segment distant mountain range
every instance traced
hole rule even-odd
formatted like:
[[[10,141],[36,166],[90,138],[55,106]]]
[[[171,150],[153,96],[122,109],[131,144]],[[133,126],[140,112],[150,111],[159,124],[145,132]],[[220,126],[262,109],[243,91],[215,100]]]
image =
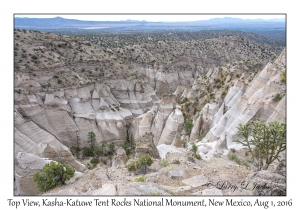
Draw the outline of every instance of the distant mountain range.
[[[285,19],[273,19],[269,20],[257,19],[246,20],[238,18],[232,18],[228,17],[224,18],[217,18],[206,20],[193,21],[185,22],[149,22],[144,20],[140,21],[136,20],[116,21],[87,21],[71,19],[67,19],[59,17],[51,18],[20,18],[16,17],[14,20],[14,27],[21,29],[60,29],[64,28],[83,29],[104,29],[109,30],[106,28],[113,29],[127,30],[130,28],[135,27],[135,30],[143,30],[149,26],[156,28],[156,29],[161,28],[170,29],[195,27],[196,28],[201,27],[205,29],[227,29],[250,28],[255,28],[272,29],[285,28]]]

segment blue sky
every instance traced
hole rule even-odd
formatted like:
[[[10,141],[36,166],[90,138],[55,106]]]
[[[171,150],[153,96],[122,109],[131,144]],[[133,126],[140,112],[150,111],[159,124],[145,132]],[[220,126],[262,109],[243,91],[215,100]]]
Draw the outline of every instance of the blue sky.
[[[117,14],[113,15],[61,15],[57,14],[51,15],[44,15],[38,14],[40,15],[15,15],[15,17],[41,18],[50,18],[57,17],[57,16],[69,19],[85,20],[104,21],[110,21],[129,20],[127,19],[135,20],[158,21],[188,21],[205,20],[213,18],[217,18],[230,17],[246,19],[266,19],[281,18],[285,18],[285,15],[121,15]]]

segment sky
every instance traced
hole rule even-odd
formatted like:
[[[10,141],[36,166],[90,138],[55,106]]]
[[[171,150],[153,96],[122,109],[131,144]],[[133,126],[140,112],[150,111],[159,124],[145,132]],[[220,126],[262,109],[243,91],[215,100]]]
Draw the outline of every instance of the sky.
[[[118,14],[110,15],[97,15],[99,14],[91,15],[62,15],[58,14],[44,15],[39,14],[37,15],[19,15],[15,14],[15,17],[41,18],[51,18],[59,16],[68,19],[86,20],[91,21],[91,20],[96,21],[112,21],[129,20],[127,19],[134,20],[143,20],[156,22],[159,21],[164,21],[168,22],[175,21],[189,21],[206,20],[214,18],[218,18],[229,17],[245,19],[268,19],[281,18],[279,19],[285,18],[285,14],[273,15],[218,15],[186,15],[188,14],[180,15],[122,15]]]

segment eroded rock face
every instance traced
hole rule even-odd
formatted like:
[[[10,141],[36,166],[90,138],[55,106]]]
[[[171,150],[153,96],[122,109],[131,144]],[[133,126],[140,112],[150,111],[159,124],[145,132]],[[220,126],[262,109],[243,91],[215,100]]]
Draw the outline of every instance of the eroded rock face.
[[[155,158],[159,158],[159,154],[155,145],[153,141],[153,137],[154,137],[152,133],[145,133],[143,136],[139,137],[136,141],[136,146],[135,150],[136,152],[135,157],[138,157],[136,158],[146,155],[148,155]]]
[[[231,142],[236,136],[236,127],[238,123],[244,123],[254,118],[258,117],[267,122],[275,120],[285,122],[285,86],[280,81],[280,73],[285,70],[285,52],[273,64],[269,63],[252,81],[249,75],[236,67],[229,68],[222,72],[226,63],[240,58],[232,59],[241,51],[219,51],[217,57],[225,54],[225,59],[213,58],[200,51],[192,59],[184,56],[171,61],[165,66],[160,64],[150,65],[141,65],[130,60],[130,66],[117,59],[112,62],[110,55],[103,51],[96,52],[89,58],[87,53],[79,53],[77,57],[72,46],[64,56],[55,55],[54,62],[43,63],[43,68],[41,62],[29,64],[35,73],[28,71],[26,65],[18,65],[21,71],[15,71],[15,144],[16,172],[15,176],[18,192],[25,195],[27,188],[29,193],[35,194],[37,189],[31,186],[33,172],[41,169],[45,162],[44,157],[50,160],[59,160],[70,164],[80,171],[85,171],[85,166],[74,159],[68,147],[77,146],[77,134],[80,138],[80,147],[89,146],[87,133],[93,131],[96,135],[95,146],[99,146],[101,141],[105,140],[118,146],[132,134],[136,143],[136,156],[149,155],[155,158],[165,158],[172,163],[180,164],[186,162],[188,151],[182,148],[182,140],[191,143],[197,143],[198,151],[204,158],[211,157],[218,149],[226,150],[231,147],[239,147]],[[171,189],[158,184],[150,184],[130,183],[126,185],[120,184],[120,188],[115,184],[100,183],[99,180],[111,181],[105,173],[99,171],[97,176],[92,176],[87,179],[86,174],[82,175],[81,189],[74,193],[67,188],[56,193],[60,195],[134,195],[150,195],[154,192],[164,195],[169,195],[166,189]],[[112,166],[119,170],[126,170],[124,166],[127,160],[126,152],[120,147],[112,161]],[[225,93],[211,90],[217,87],[217,80],[221,83],[232,86],[231,80],[237,73],[242,75],[229,90],[224,100]],[[197,176],[184,181],[190,186],[181,187],[183,191],[188,191],[194,187],[198,187],[197,183],[206,183],[206,177]],[[193,102],[194,113],[183,108],[179,103],[180,98],[186,98]],[[186,133],[184,129],[184,116],[192,120],[194,125],[190,134]],[[171,171],[170,177],[186,178],[182,169]],[[237,48],[241,40],[237,42],[228,37],[223,40],[229,46]],[[277,93],[282,94],[283,98],[279,101],[273,101],[273,96]],[[203,195],[209,194],[218,195],[223,193],[216,191],[203,191]],[[74,55],[77,58],[70,65],[65,62]],[[25,33],[28,39],[37,32]],[[48,49],[48,45],[33,48],[35,49]],[[250,60],[256,61],[256,56],[251,53]],[[47,51],[43,52],[46,58],[50,58]],[[157,57],[149,55],[155,61]],[[160,71],[167,66],[167,71]],[[18,58],[21,54],[15,51]],[[203,107],[198,117],[198,111]],[[116,180],[121,180],[119,174]],[[223,72],[225,76],[219,77]],[[193,61],[196,65],[190,65]],[[68,36],[63,38],[69,40]],[[70,42],[75,45],[79,44]]]
[[[228,93],[225,98],[223,103],[213,116],[213,125],[205,137],[203,145],[207,141],[211,142],[218,141],[217,145],[223,145],[222,142],[226,141],[226,147],[231,148],[240,149],[241,145],[233,142],[234,139],[239,138],[237,135],[237,127],[240,123],[245,124],[250,120],[258,118],[265,122],[270,122],[276,120],[280,122],[286,122],[285,107],[285,83],[282,82],[280,75],[285,69],[284,65],[280,67],[277,63],[281,63],[279,60],[274,63],[276,64],[268,63],[262,71],[256,75],[249,87],[241,80],[236,82],[234,86],[230,88]],[[282,98],[278,101],[274,100],[275,94],[281,94]],[[280,58],[284,59],[285,52],[283,52]],[[199,126],[194,129],[199,131]],[[198,135],[193,135],[194,139]],[[198,144],[200,147],[201,143]]]
[[[174,107],[176,103],[176,96],[174,95],[164,94],[166,95],[163,95],[161,102],[159,105],[158,111],[154,119],[152,124],[151,131],[153,133],[154,137],[154,144],[157,145],[160,139],[162,133],[165,126],[166,121],[173,110]]]
[[[182,147],[181,135],[177,132],[175,135],[175,137],[172,143],[173,146],[178,147]]]
[[[157,145],[163,144],[167,144],[170,145],[174,141],[176,133],[182,131],[184,124],[184,118],[181,111],[179,109],[175,109],[169,116],[167,120],[160,138]]]
[[[15,94],[16,108],[22,115],[31,120],[40,127],[53,135],[67,147],[76,146],[76,139],[75,132],[79,130],[79,135],[81,139],[81,146],[88,146],[87,132],[93,131],[96,135],[96,146],[102,139],[116,143],[120,143],[127,135],[127,125],[133,120],[133,116],[138,116],[144,113],[148,110],[151,110],[154,105],[159,103],[160,101],[156,95],[156,93],[147,81],[136,80],[132,81],[120,80],[107,80],[106,84],[92,84],[82,87],[61,89],[51,93],[44,93],[38,92],[34,95],[23,92]]]
[[[38,189],[36,184],[33,179],[33,174],[43,169],[44,165],[48,163],[50,161],[29,153],[23,152],[18,152],[16,156],[15,157],[15,175],[16,195],[36,195],[40,193]]]
[[[75,167],[79,171],[83,171],[87,168],[84,165],[76,161],[70,151],[66,146],[59,142],[57,138],[46,131],[42,129],[32,121],[28,121],[22,117],[22,115],[17,111],[15,111],[15,131],[17,135],[15,137],[15,146],[16,144],[15,153],[16,156],[20,152],[24,152],[29,153],[45,158],[49,158],[53,160],[59,160],[67,163]]]
[[[126,164],[128,157],[127,159],[126,151],[121,147],[117,150],[116,155],[113,160],[112,165],[113,167],[124,166]]]
[[[186,152],[185,149],[181,148],[178,148],[172,145],[168,145],[162,144],[158,146],[157,147],[159,154],[160,158],[163,159],[167,157],[165,156],[169,153],[175,153],[184,154]]]

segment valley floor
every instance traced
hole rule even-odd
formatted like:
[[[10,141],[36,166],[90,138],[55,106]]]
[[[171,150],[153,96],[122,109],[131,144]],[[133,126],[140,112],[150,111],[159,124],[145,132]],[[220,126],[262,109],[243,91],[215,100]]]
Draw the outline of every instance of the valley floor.
[[[194,195],[252,195],[252,189],[244,189],[247,176],[254,172],[249,167],[238,165],[232,161],[228,160],[227,156],[217,156],[209,160],[196,160],[192,162],[188,160],[188,156],[176,153],[169,153],[163,165],[161,160],[155,159],[153,164],[147,168],[147,174],[137,174],[128,171],[125,167],[109,167],[100,163],[94,169],[81,173],[76,174],[66,185],[55,188],[44,195],[135,195],[175,195],[179,196]],[[143,177],[145,182],[138,182],[137,179]]]

